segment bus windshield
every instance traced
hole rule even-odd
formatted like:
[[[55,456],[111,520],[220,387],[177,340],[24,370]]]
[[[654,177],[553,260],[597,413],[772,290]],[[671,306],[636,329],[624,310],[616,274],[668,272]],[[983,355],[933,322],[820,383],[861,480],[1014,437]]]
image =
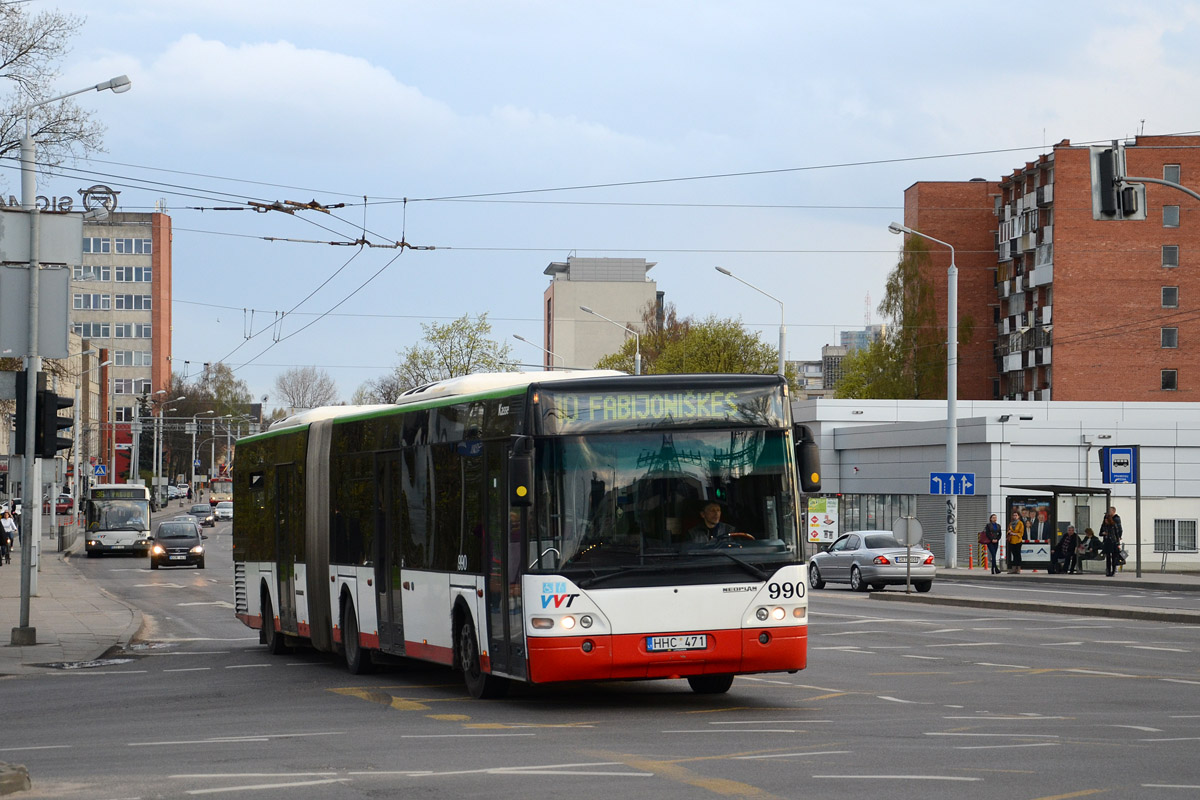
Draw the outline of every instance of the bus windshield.
[[[148,500],[128,499],[119,499],[103,500],[91,499],[85,506],[87,531],[117,531],[121,530],[138,531],[149,531],[149,504]]]
[[[688,430],[565,437],[539,440],[537,488],[541,495],[530,569],[568,574],[634,566],[672,569],[730,561],[787,562],[798,558],[798,521],[795,516],[793,466],[783,430]]]

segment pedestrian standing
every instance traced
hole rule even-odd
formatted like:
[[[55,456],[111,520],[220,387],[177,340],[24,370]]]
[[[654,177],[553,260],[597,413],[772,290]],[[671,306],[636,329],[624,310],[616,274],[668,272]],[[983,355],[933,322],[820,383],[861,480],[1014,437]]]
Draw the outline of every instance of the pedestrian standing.
[[[1069,525],[1065,534],[1059,544],[1060,561],[1063,573],[1075,574],[1077,570],[1078,548],[1081,543],[1073,525]]]
[[[1020,574],[1022,560],[1021,555],[1021,549],[1025,536],[1025,527],[1020,515],[1017,511],[1013,509],[1007,531],[1007,551],[1009,570],[1009,574]]]
[[[4,563],[11,563],[11,548],[17,536],[17,528],[10,512],[6,509],[0,517],[0,560]]]
[[[1001,571],[997,560],[998,552],[998,546],[1003,532],[997,520],[997,514],[992,514],[984,528],[984,532],[986,537],[986,544],[988,551],[992,574],[999,574]]]
[[[1120,520],[1114,507],[1110,507],[1101,525],[1100,532],[1102,539],[1101,552],[1105,555],[1106,575],[1110,576],[1114,575],[1121,560],[1120,556],[1122,531]]]

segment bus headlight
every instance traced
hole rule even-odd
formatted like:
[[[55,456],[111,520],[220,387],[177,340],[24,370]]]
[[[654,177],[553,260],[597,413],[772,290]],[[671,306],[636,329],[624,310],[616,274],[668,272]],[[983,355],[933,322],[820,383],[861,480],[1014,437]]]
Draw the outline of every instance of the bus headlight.
[[[771,617],[777,621],[783,620],[785,617],[785,610],[781,607],[777,607],[771,611]]]
[[[576,621],[574,617],[570,616],[566,616],[561,619],[560,623],[563,628],[567,630],[571,630],[575,627]]]
[[[540,617],[534,617],[530,619],[532,627],[536,629],[552,629],[554,624],[553,619]]]
[[[580,625],[584,628],[590,628],[593,623],[593,618],[589,615],[583,615],[580,619]]]
[[[759,621],[767,621],[769,614],[768,609],[760,607],[755,611],[756,617]]]

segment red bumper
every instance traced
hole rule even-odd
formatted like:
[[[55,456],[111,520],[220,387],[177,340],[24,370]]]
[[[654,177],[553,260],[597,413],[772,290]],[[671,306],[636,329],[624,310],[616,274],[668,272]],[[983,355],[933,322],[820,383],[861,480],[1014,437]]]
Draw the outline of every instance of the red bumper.
[[[532,637],[528,639],[530,680],[535,683],[620,679],[673,678],[705,674],[734,674],[801,670],[807,666],[807,626],[786,628],[703,631],[685,632],[708,634],[708,647],[703,650],[655,653],[647,650],[647,634],[633,634],[606,636]],[[590,653],[585,648],[585,643],[590,643]],[[766,633],[766,642],[759,640]]]

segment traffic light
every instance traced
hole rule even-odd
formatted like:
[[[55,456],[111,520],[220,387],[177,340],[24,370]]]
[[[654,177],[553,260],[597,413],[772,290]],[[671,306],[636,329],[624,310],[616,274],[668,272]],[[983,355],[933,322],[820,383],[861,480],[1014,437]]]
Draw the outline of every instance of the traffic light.
[[[39,458],[54,458],[59,450],[68,449],[72,446],[74,440],[59,435],[61,431],[66,431],[73,427],[73,418],[58,415],[60,410],[71,408],[75,402],[72,397],[59,396],[49,390],[39,390],[38,395],[38,412],[39,427],[36,433],[36,448]]]
[[[1114,147],[1099,151],[1097,165],[1097,181],[1099,193],[1100,213],[1105,216],[1112,216],[1116,214],[1118,209],[1119,195],[1117,181],[1119,169],[1119,153]]]
[[[27,374],[23,371],[18,371],[15,377],[16,410],[15,431],[12,452],[17,455],[24,455],[25,450],[26,430],[28,411],[26,407],[27,387]]]

